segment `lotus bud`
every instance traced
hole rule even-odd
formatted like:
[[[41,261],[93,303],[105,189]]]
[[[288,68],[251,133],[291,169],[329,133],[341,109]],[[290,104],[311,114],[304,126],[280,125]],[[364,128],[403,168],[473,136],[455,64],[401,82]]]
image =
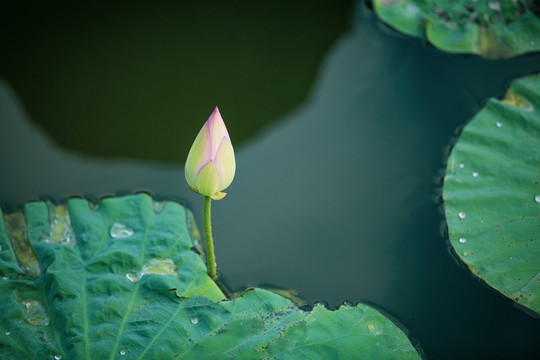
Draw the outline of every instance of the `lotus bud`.
[[[190,189],[202,195],[210,197],[215,200],[220,200],[227,194],[221,191],[225,189],[231,184],[234,177],[236,168],[234,152],[230,138],[224,122],[217,106],[198,134],[190,150],[186,161],[185,170],[185,176]]]

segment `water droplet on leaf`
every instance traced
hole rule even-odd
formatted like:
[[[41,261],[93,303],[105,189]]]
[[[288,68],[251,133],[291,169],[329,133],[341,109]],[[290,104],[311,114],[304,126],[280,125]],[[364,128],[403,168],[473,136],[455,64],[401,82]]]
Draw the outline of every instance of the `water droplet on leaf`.
[[[192,319],[191,317],[191,323],[194,325],[198,324],[199,321],[197,317],[193,317]]]
[[[120,350],[120,355],[123,356],[127,353],[126,352],[125,350]]]
[[[474,177],[478,177],[479,175],[479,173],[477,172],[473,172],[472,175]]]
[[[61,360],[62,359],[62,355],[58,355],[60,354],[56,355],[55,354],[54,359],[57,360]]]
[[[130,281],[134,283],[138,283],[144,275],[148,274],[165,275],[177,275],[177,267],[172,259],[166,258],[164,259],[151,259],[148,263],[144,264],[141,270],[137,273],[127,273],[126,276]]]
[[[10,336],[11,334],[11,332],[10,331],[6,331],[5,334],[6,336]]]
[[[464,212],[459,212],[458,215],[460,219],[464,219],[466,217],[466,213]]]
[[[144,274],[170,275],[177,275],[177,268],[175,264],[172,259],[165,258],[167,259],[152,259],[142,267],[141,273]]]
[[[22,303],[26,308],[26,313],[24,314],[24,318],[26,322],[32,325],[49,326],[50,319],[45,309],[41,303],[37,300],[33,299],[25,299]]]
[[[71,223],[68,207],[64,205],[55,206],[49,203],[49,229],[41,238],[42,241],[56,243],[60,243],[64,245],[74,246],[76,243],[75,235]]]
[[[137,274],[131,273],[127,273],[126,276],[130,281],[134,283],[138,283],[140,281],[141,277]]]
[[[499,1],[492,1],[488,3],[488,7],[493,10],[500,12],[501,12],[501,5]]]
[[[464,238],[460,238],[459,241],[461,243],[465,243],[468,241]]]
[[[116,238],[125,238],[129,237],[133,235],[133,230],[129,228],[125,225],[121,223],[117,222],[115,222],[112,226],[110,230],[110,233],[111,237]]]
[[[496,122],[496,126],[500,128],[502,127],[502,123],[500,122]]]
[[[540,203],[540,194],[538,195],[536,195],[534,199],[535,199],[535,202]]]
[[[152,203],[152,207],[153,211],[157,214],[161,213],[166,203],[166,201],[158,201],[154,200]]]

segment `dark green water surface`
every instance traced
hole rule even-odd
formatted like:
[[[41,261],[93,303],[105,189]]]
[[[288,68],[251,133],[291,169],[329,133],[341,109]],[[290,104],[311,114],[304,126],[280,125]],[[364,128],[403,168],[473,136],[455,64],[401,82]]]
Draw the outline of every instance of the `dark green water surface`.
[[[400,323],[428,359],[536,359],[540,351],[540,321],[482,283],[454,258],[446,236],[440,196],[446,155],[460,128],[478,111],[489,96],[502,97],[512,79],[540,71],[540,53],[492,62],[475,56],[449,55],[388,29],[362,4],[320,2],[292,5],[231,5],[218,8],[163,4],[147,9],[138,4],[133,8],[125,8],[64,9],[61,14],[78,14],[64,22],[42,20],[39,27],[24,27],[0,38],[9,51],[0,59],[0,205],[11,212],[20,208],[24,202],[44,198],[60,202],[71,196],[101,197],[145,190],[158,197],[184,200],[195,212],[201,225],[202,197],[186,190],[182,163],[194,137],[216,104],[229,128],[237,156],[237,175],[224,200],[213,203],[213,223],[217,262],[223,280],[234,292],[253,285],[294,289],[309,303],[323,299],[333,308],[346,300],[368,302]],[[10,24],[27,17],[39,18],[32,6],[18,8]],[[56,21],[60,15],[50,11]]]

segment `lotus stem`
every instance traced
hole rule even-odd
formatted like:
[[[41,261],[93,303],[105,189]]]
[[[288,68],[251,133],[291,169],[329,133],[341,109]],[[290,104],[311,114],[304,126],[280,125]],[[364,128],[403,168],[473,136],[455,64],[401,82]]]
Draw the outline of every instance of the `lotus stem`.
[[[215,281],[217,277],[216,264],[212,234],[211,223],[211,200],[210,196],[204,196],[203,211],[203,220],[205,239],[205,245],[207,260],[208,273],[210,277]]]

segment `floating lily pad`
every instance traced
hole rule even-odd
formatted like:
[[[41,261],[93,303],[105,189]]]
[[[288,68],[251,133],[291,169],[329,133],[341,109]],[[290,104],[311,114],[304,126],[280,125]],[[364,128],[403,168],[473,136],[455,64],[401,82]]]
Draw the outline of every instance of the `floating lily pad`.
[[[394,323],[368,305],[344,306],[333,312],[318,304],[310,311],[304,311],[284,297],[263,289],[252,289],[230,301],[207,275],[205,265],[195,249],[195,233],[191,231],[193,218],[183,206],[175,202],[155,203],[146,193],[118,198],[108,198],[95,205],[83,199],[70,199],[66,207],[43,202],[35,202],[25,205],[24,214],[4,215],[4,221],[0,221],[0,353],[1,359],[261,359],[343,359],[348,358],[391,359],[419,359],[419,355],[407,337]]]
[[[540,18],[533,12],[534,0],[501,0],[481,1],[459,0],[453,1],[427,0],[374,0],[375,10],[381,19],[397,29],[409,35],[420,37],[425,36],[434,46],[449,52],[477,54],[489,58],[507,58],[529,52],[540,50]]]
[[[490,99],[485,106],[464,129],[448,160],[443,194],[450,241],[457,254],[473,272],[491,286],[518,303],[540,314],[540,74],[519,79],[512,84],[503,100]]]

